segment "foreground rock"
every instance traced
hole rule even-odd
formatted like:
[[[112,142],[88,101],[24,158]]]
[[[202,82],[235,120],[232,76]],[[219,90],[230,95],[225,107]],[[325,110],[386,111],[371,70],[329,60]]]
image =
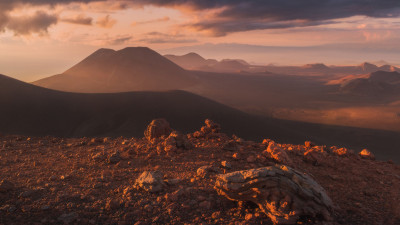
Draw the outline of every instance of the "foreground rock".
[[[250,201],[258,205],[261,210],[271,219],[274,224],[294,224],[302,217],[320,217],[326,220],[331,220],[331,214],[333,207],[332,201],[325,192],[325,190],[310,177],[286,166],[279,167],[266,167],[255,169],[239,171],[218,176],[216,181],[215,188],[219,194],[224,196],[231,200],[242,202]]]
[[[169,136],[169,135],[172,131],[168,122],[164,119],[155,119],[150,123],[144,133],[144,137],[145,136],[147,140],[152,141],[163,136]]]
[[[284,149],[282,148],[276,143],[272,141],[273,142],[270,142],[267,148],[262,154],[267,158],[275,160],[276,162],[286,164],[291,163],[291,160]]]
[[[170,134],[164,141],[163,146],[164,144],[164,151],[168,153],[171,152],[175,152],[179,149],[182,149],[187,150],[193,148],[193,146],[190,142],[186,136],[176,131],[174,131],[170,133]]]
[[[157,171],[146,171],[142,173],[136,181],[136,185],[140,187],[149,192],[157,192],[161,191],[166,184],[165,183],[163,180],[163,175],[161,172]]]

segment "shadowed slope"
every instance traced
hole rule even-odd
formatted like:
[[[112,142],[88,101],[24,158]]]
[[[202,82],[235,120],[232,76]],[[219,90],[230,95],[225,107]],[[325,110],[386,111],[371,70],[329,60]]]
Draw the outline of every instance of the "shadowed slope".
[[[161,117],[167,119],[174,129],[184,132],[191,132],[200,127],[205,119],[209,118],[221,124],[224,132],[252,140],[260,140],[264,138],[270,138],[280,142],[301,143],[308,139],[319,144],[345,146],[360,150],[365,147],[373,151],[377,157],[399,161],[400,137],[399,133],[386,131],[353,128],[345,127],[321,125],[281,120],[250,115],[202,97],[183,91],[155,92],[140,92],[97,94],[84,94],[60,92],[42,88],[12,79],[5,76],[0,76],[0,132],[10,134],[18,134],[38,136],[48,135],[72,137],[87,136],[131,136],[142,137],[145,127],[152,119]]]
[[[159,91],[181,89],[195,84],[196,77],[186,71],[149,48],[143,47],[132,47],[116,51],[109,49],[101,49],[95,52],[79,63],[63,73],[64,74],[57,75],[34,82],[35,85],[58,90],[74,92],[84,92],[88,93],[97,92],[113,92],[136,91],[146,90]]]

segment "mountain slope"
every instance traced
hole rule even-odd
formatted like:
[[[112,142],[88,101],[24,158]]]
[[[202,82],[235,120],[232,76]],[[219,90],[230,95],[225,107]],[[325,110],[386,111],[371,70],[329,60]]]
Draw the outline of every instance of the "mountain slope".
[[[344,93],[357,95],[368,96],[377,96],[388,95],[389,97],[398,96],[399,93],[398,88],[400,84],[400,73],[396,72],[377,71],[366,75],[362,75],[357,78],[347,80],[341,83],[340,91]]]
[[[0,133],[39,136],[49,135],[67,137],[98,136],[113,136],[142,137],[146,125],[154,118],[166,118],[172,125],[176,129],[183,132],[191,132],[202,125],[204,120],[208,118],[221,124],[227,134],[236,134],[246,139],[259,140],[270,138],[279,142],[302,143],[306,140],[310,140],[320,144],[344,146],[356,149],[368,148],[373,151],[378,158],[400,161],[398,149],[400,149],[400,134],[396,132],[314,124],[282,120],[250,115],[205,98],[183,91],[155,92],[140,92],[97,94],[67,93],[47,89],[24,83],[0,74]]]
[[[196,81],[196,77],[178,66],[149,48],[141,47],[132,47],[116,51],[109,49],[101,49],[95,52],[73,67],[61,74],[57,75],[34,82],[35,85],[58,90],[74,92],[85,92],[89,93],[96,92],[113,92],[136,91],[148,90],[155,91],[160,91],[180,89],[193,85]]]

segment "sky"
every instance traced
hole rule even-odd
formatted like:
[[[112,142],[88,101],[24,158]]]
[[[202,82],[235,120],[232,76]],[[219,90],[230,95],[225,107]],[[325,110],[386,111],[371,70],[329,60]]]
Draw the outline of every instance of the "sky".
[[[32,81],[48,76],[61,73],[99,48],[121,49],[130,46],[147,46],[163,54],[183,54],[194,51],[207,58],[241,58],[255,64],[299,65],[308,63],[343,64],[356,64],[367,61],[379,64],[389,63],[400,66],[400,0],[213,0],[130,0],[126,1],[110,0],[0,0],[0,73],[26,81]]]

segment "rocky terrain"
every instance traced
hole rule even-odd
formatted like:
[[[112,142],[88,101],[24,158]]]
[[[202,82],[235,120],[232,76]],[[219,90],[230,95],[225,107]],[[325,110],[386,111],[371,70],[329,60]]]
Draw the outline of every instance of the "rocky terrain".
[[[183,134],[172,129],[167,121],[159,119],[153,121],[148,127],[143,138],[60,138],[52,137],[0,136],[0,224],[275,224],[400,224],[400,166],[390,161],[376,161],[371,153],[366,149],[358,153],[341,146],[318,146],[308,141],[301,145],[281,144],[267,138],[259,143],[224,134],[219,125],[209,120],[195,133]]]

